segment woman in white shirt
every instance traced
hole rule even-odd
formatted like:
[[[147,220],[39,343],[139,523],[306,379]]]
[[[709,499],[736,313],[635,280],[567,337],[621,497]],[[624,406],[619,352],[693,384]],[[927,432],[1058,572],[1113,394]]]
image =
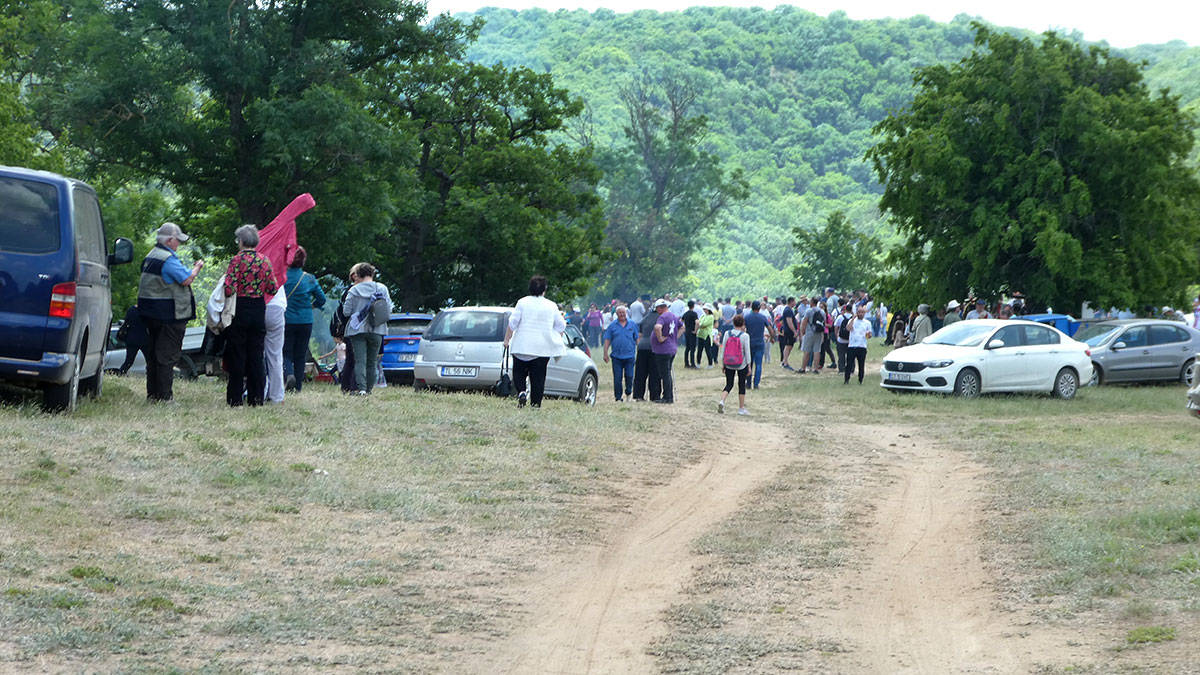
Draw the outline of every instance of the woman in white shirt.
[[[846,350],[845,373],[844,384],[848,384],[854,371],[854,365],[857,361],[859,385],[863,382],[865,366],[865,360],[867,353],[867,341],[872,335],[872,327],[869,321],[865,319],[865,307],[858,306],[854,319],[850,319],[849,338]]]
[[[543,395],[548,363],[550,358],[561,354],[566,350],[562,335],[566,327],[565,319],[554,303],[544,297],[547,286],[545,276],[533,276],[529,283],[529,295],[520,299],[510,317],[504,344],[510,351],[512,358],[513,376],[518,394],[518,407],[522,407],[528,402],[534,408],[540,408]]]

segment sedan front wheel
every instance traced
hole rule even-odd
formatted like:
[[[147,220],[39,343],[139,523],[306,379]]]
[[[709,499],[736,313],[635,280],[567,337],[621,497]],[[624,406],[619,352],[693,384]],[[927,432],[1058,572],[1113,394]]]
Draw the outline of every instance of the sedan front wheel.
[[[955,395],[965,398],[974,398],[980,395],[981,389],[981,381],[979,373],[973,369],[968,368],[959,372],[955,381],[954,391]]]

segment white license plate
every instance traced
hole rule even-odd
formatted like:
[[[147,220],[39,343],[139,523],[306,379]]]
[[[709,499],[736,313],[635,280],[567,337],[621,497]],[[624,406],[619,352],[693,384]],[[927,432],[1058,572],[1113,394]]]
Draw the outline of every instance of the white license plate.
[[[414,362],[417,354],[400,354],[398,360],[401,362]]]
[[[445,377],[476,377],[478,372],[478,367],[441,367],[441,375]]]
[[[906,382],[911,381],[912,378],[910,374],[904,373],[893,373],[889,372],[887,380],[892,381],[899,381]]]

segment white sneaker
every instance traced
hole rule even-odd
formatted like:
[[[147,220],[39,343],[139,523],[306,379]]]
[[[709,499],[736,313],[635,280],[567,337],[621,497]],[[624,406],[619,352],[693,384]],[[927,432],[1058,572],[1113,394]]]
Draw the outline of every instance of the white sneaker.
[[[725,409],[725,403],[722,399],[722,401],[718,401],[717,406],[717,410],[719,414],[723,414]]]
[[[749,414],[748,410],[744,408],[739,408],[738,413],[736,414],[743,416],[748,416]]]

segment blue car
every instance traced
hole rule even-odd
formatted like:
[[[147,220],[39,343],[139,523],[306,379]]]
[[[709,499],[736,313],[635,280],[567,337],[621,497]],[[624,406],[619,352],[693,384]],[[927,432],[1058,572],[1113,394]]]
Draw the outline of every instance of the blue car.
[[[391,315],[388,322],[388,330],[383,340],[381,361],[385,376],[389,382],[394,381],[412,382],[414,362],[419,349],[421,336],[435,317],[431,314],[417,313],[397,313]]]
[[[74,411],[80,394],[99,397],[102,391],[104,363],[112,318],[110,284],[110,266],[132,262],[133,244],[127,239],[116,239],[113,252],[109,252],[99,201],[93,189],[82,182],[46,172],[0,166],[0,381],[43,391],[43,408],[48,411]]]

